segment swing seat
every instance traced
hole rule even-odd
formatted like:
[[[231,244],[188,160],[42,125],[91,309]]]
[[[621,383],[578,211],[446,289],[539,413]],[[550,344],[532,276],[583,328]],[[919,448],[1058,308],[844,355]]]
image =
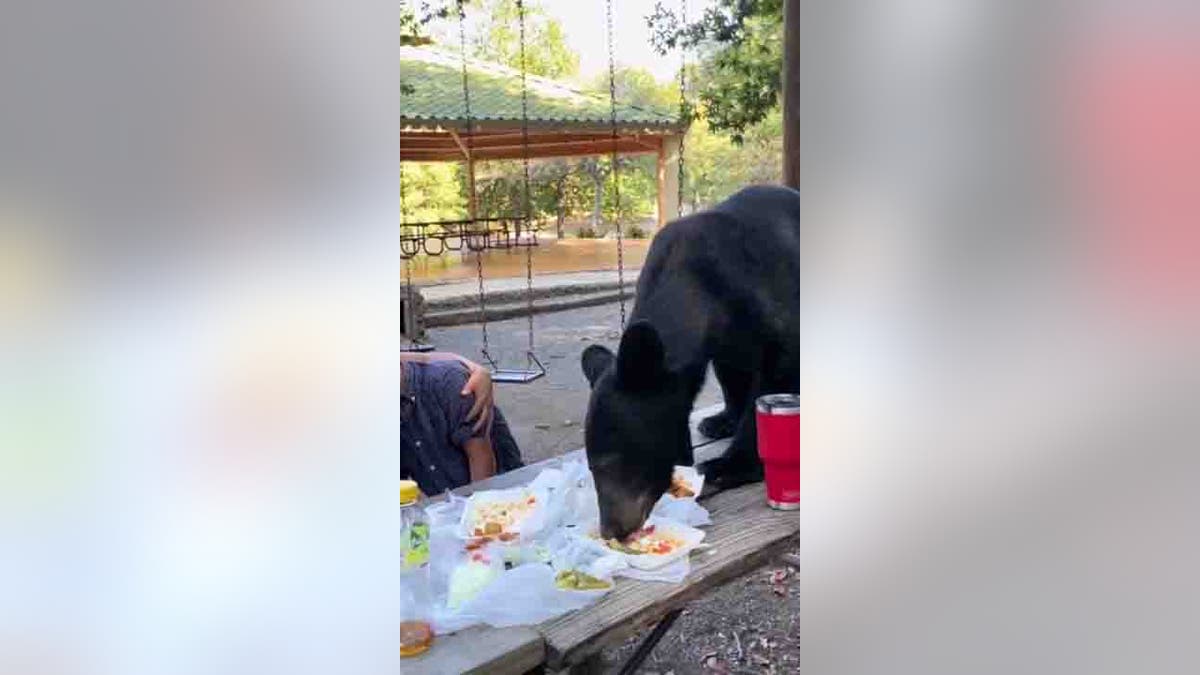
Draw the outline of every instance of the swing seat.
[[[493,382],[500,383],[526,383],[531,382],[545,375],[546,371],[544,367],[532,352],[527,352],[528,363],[531,367],[526,369],[501,368],[497,366],[488,353],[484,352],[485,357],[491,366],[491,377]],[[536,369],[531,366],[536,365]]]
[[[499,369],[491,370],[491,377],[493,382],[502,383],[526,383],[531,382],[545,375],[545,371],[541,370]]]
[[[400,352],[428,352],[433,351],[437,348],[434,345],[422,343],[412,343],[401,348]]]

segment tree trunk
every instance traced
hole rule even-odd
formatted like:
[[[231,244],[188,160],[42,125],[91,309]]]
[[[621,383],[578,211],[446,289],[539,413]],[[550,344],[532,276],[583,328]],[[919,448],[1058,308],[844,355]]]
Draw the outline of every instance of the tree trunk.
[[[602,172],[597,169],[592,174],[594,182],[594,204],[592,218],[592,227],[598,234],[600,226],[600,221],[603,199],[603,192],[604,184]]]
[[[565,216],[564,203],[565,178],[558,180],[556,187],[556,221],[557,235],[559,239],[563,239],[563,227]]]

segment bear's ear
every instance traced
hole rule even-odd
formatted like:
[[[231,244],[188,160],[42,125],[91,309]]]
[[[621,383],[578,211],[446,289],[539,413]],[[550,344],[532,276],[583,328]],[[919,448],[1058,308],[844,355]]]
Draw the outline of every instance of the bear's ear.
[[[594,344],[586,348],[581,357],[581,366],[590,386],[594,386],[596,381],[615,359],[614,354],[606,347]]]
[[[639,320],[628,327],[622,337],[617,356],[617,378],[622,387],[631,391],[644,390],[661,383],[666,374],[665,351],[657,330],[647,321]]]

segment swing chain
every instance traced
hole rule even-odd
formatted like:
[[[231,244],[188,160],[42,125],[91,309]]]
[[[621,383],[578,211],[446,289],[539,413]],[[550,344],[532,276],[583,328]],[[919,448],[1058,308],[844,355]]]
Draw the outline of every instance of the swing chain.
[[[521,73],[521,93],[524,188],[523,219],[524,233],[529,237],[531,220],[530,161],[529,153],[527,93],[526,32],[524,0],[517,0],[517,5],[519,18]],[[526,241],[526,297],[528,348],[527,357],[530,361],[536,360],[533,354],[534,350],[532,269],[532,246]]]
[[[415,350],[418,345],[414,325],[415,306],[413,300],[413,292],[411,272],[413,261],[413,256],[404,256],[402,251],[402,257],[404,261],[405,277],[405,285],[407,300],[407,311],[405,317],[405,326],[410,342],[410,347]],[[404,172],[404,165],[402,160],[399,164],[400,217],[400,231],[404,232],[406,221],[405,210],[406,206]]]
[[[679,139],[677,178],[677,215],[682,216],[683,211],[685,188],[685,172],[684,149],[687,125],[687,120],[689,113],[686,96],[686,51],[681,33],[677,43],[680,53],[680,64],[679,83],[680,99],[679,112],[681,125],[685,125],[681,131]],[[680,0],[681,11],[681,32],[687,26],[687,0]]]
[[[464,113],[466,128],[466,142],[468,159],[469,163],[473,140],[473,122],[470,104],[470,99],[466,50],[464,0],[456,0],[458,15]],[[489,350],[484,283],[482,264],[482,249],[477,249],[475,254],[478,288],[479,312],[482,335],[482,355],[494,366]],[[475,204],[474,185],[468,185],[468,190],[472,193],[467,196],[471,205]],[[476,213],[470,213],[472,231],[476,224]]]
[[[611,154],[611,167],[614,191],[614,220],[617,232],[618,280],[618,294],[620,310],[620,324],[623,332],[626,321],[623,256],[623,236],[620,220],[620,182],[618,162],[618,137],[614,42],[612,0],[606,0],[606,15],[610,100],[610,114],[612,149]]]

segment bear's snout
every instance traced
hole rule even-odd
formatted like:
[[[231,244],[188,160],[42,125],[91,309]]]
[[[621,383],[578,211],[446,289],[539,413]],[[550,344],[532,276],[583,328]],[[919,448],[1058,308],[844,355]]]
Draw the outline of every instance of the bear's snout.
[[[600,505],[601,535],[607,539],[623,540],[642,526],[648,517],[655,501],[652,495],[646,494],[631,495],[630,493],[610,499],[602,500]]]

